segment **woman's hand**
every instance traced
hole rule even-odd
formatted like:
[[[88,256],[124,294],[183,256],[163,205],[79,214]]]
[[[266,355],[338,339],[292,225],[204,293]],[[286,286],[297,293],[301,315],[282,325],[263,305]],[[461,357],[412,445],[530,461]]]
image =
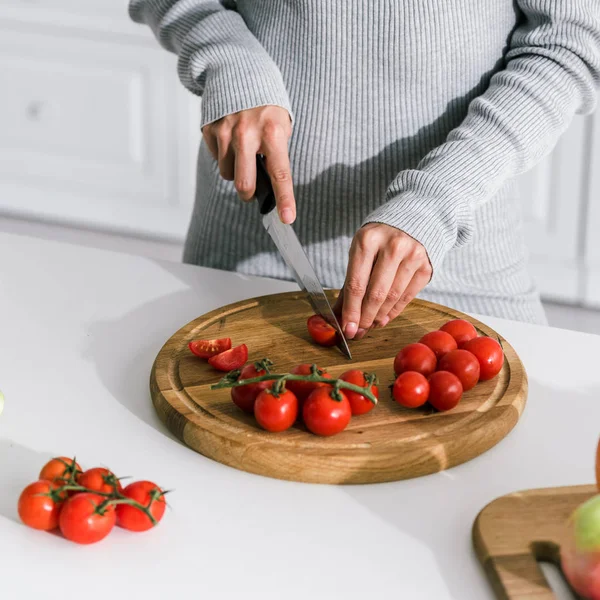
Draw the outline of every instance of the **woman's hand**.
[[[256,155],[261,154],[265,156],[266,167],[272,181],[279,217],[285,223],[290,224],[295,220],[296,210],[288,151],[288,142],[291,135],[291,120],[287,110],[277,106],[263,106],[232,114],[205,126],[202,131],[205,142],[213,156],[218,162],[221,176],[226,180],[233,181],[238,194],[243,201],[250,201],[254,196],[256,185]]]
[[[400,230],[385,224],[371,223],[362,227],[354,237],[351,247],[346,279],[341,293],[335,306],[336,313],[341,314],[341,326],[348,339],[361,339],[371,327],[382,327],[401,313],[409,302],[425,287],[431,278],[432,270],[425,248],[413,238]]]

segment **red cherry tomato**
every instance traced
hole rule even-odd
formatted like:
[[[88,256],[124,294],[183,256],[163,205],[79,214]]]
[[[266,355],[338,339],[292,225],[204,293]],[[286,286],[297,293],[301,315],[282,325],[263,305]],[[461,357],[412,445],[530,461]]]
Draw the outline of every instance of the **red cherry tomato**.
[[[347,397],[351,407],[352,415],[358,415],[368,413],[375,405],[367,397],[351,390],[344,389],[342,393]],[[367,387],[367,382],[363,372],[357,369],[353,369],[341,374],[340,379],[352,384],[362,387]],[[377,385],[371,384],[370,390],[376,398],[379,398],[378,389]]]
[[[341,400],[336,400],[331,396],[332,390],[328,388],[320,388],[312,392],[304,404],[303,411],[303,417],[305,425],[313,434],[321,436],[331,436],[341,432],[345,429],[350,421],[352,413],[348,399],[344,393],[340,391]]]
[[[430,386],[428,380],[420,373],[413,371],[405,371],[398,376],[393,386],[393,396],[394,400],[404,407],[411,408],[415,408],[423,405],[428,399]]]
[[[454,338],[449,333],[437,330],[439,331],[433,331],[428,333],[421,338],[420,343],[421,343],[429,347],[434,353],[438,360],[447,353],[457,348],[457,344]]]
[[[313,315],[308,319],[307,324],[308,331],[311,337],[317,344],[328,347],[333,346],[337,343],[337,330],[331,325],[320,315]]]
[[[234,403],[244,411],[250,414],[254,414],[254,406],[256,399],[260,392],[270,387],[274,381],[265,381],[231,388],[231,396]],[[257,369],[258,364],[247,364],[241,371],[239,380],[255,378],[266,374],[265,370],[261,368]]]
[[[440,361],[438,366],[438,370],[443,371],[449,371],[458,377],[461,382],[464,392],[473,388],[479,380],[480,372],[480,366],[476,357],[471,353],[463,349],[456,349],[445,355]]]
[[[504,360],[504,355],[500,344],[492,338],[488,337],[477,337],[464,344],[464,349],[472,353],[478,361],[480,366],[480,375],[479,379],[483,381],[491,379],[497,375],[502,368]]]
[[[254,410],[255,417],[259,425],[264,429],[271,432],[280,432],[289,429],[294,423],[298,414],[298,402],[296,396],[290,390],[285,390],[276,396],[272,390],[263,390],[258,396],[255,403]]]
[[[400,375],[403,371],[416,371],[427,377],[435,371],[437,362],[435,354],[429,347],[421,343],[414,343],[408,345],[398,352],[394,361],[394,369],[396,376]]]
[[[136,481],[129,484],[122,492],[125,497],[136,501],[140,504],[149,508],[150,512],[157,523],[161,520],[165,512],[166,504],[163,492],[157,485],[149,481]],[[140,532],[150,529],[154,526],[148,515],[136,507],[128,504],[118,504],[116,509],[118,526],[131,531]]]
[[[58,526],[58,521],[64,498],[66,494],[62,493],[61,499],[55,500],[49,495],[51,491],[61,486],[61,482],[57,481],[40,480],[27,486],[22,492],[18,501],[18,514],[24,524],[35,529],[48,531],[54,529]]]
[[[299,411],[303,403],[314,390],[323,387],[330,387],[329,385],[322,382],[316,382],[294,381],[286,381],[286,388],[294,393],[299,401]],[[302,375],[307,375],[311,373],[311,364],[302,364],[295,367],[291,370],[291,374]],[[325,369],[317,368],[320,375],[325,378],[330,379],[331,376]]]
[[[89,469],[82,474],[81,474],[78,480],[78,484],[92,491],[102,493],[115,493],[115,486],[117,492],[121,492],[123,488],[119,481],[113,473],[107,469],[100,467]]]
[[[449,333],[455,340],[459,348],[461,346],[468,341],[477,337],[477,331],[471,323],[463,319],[456,319],[448,322],[439,330]]]
[[[196,340],[190,341],[188,345],[192,353],[201,358],[209,358],[232,348],[231,338],[220,338],[222,339],[200,340]]]
[[[429,393],[429,403],[439,411],[445,411],[454,408],[459,402],[461,398],[463,390],[461,382],[457,376],[447,371],[437,371],[430,376],[429,381],[430,388]]]
[[[248,358],[248,350],[246,344],[242,344],[238,346],[218,354],[208,359],[208,363],[213,367],[221,371],[227,372],[232,370],[241,368],[246,362]]]
[[[45,480],[52,481],[56,480],[64,483],[69,482],[75,483],[82,471],[80,465],[73,460],[75,459],[64,457],[57,457],[52,459],[44,465],[40,472],[39,477],[40,480]]]
[[[59,521],[60,530],[64,537],[79,544],[89,544],[97,542],[106,537],[114,527],[116,520],[115,505],[101,506],[107,498],[93,493],[80,493],[71,497],[65,502],[60,514]]]

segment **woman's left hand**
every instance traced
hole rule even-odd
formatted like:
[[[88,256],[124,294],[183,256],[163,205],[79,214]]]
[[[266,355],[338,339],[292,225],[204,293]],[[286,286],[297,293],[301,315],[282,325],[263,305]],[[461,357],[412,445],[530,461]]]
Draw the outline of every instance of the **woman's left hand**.
[[[385,224],[371,223],[362,227],[354,237],[350,250],[349,261],[345,283],[334,309],[337,314],[341,314],[341,326],[347,339],[361,339],[371,327],[383,327],[402,312],[406,306],[427,284],[431,278],[432,270],[425,248],[413,238],[399,229]]]

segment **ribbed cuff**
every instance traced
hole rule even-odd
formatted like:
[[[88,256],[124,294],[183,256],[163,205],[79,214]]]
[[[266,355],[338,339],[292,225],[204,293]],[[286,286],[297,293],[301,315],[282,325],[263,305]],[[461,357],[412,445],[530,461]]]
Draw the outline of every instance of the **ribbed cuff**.
[[[382,223],[396,228],[406,233],[422,244],[426,251],[434,272],[440,267],[448,251],[456,245],[467,243],[472,234],[472,216],[465,202],[460,200],[436,178],[422,171],[409,170],[400,173],[388,190],[387,195],[388,200],[365,219],[363,225],[370,223]]]

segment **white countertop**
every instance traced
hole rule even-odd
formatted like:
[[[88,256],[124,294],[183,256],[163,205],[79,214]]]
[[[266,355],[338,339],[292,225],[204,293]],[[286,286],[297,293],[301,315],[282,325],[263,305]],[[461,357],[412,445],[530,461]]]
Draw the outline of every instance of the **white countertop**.
[[[175,441],[155,415],[149,396],[148,381],[152,361],[165,340],[182,325],[210,309],[248,297],[296,289],[296,285],[4,234],[0,236],[0,387],[7,401],[0,421],[0,596],[9,600],[34,597],[53,598],[175,598],[292,600],[299,599],[482,599],[494,597],[471,547],[471,526],[479,510],[494,498],[520,489],[592,483],[600,413],[600,337],[482,317],[513,344],[528,370],[530,389],[525,412],[513,432],[496,447],[473,461],[439,474],[413,480],[367,486],[321,486],[280,481],[244,473],[209,460]],[[84,467],[106,465],[118,474],[150,479],[174,492],[167,497],[171,507],[159,527],[142,535],[115,529],[105,541],[85,548],[25,527],[17,519],[16,504],[19,493],[51,455],[75,455]]]

